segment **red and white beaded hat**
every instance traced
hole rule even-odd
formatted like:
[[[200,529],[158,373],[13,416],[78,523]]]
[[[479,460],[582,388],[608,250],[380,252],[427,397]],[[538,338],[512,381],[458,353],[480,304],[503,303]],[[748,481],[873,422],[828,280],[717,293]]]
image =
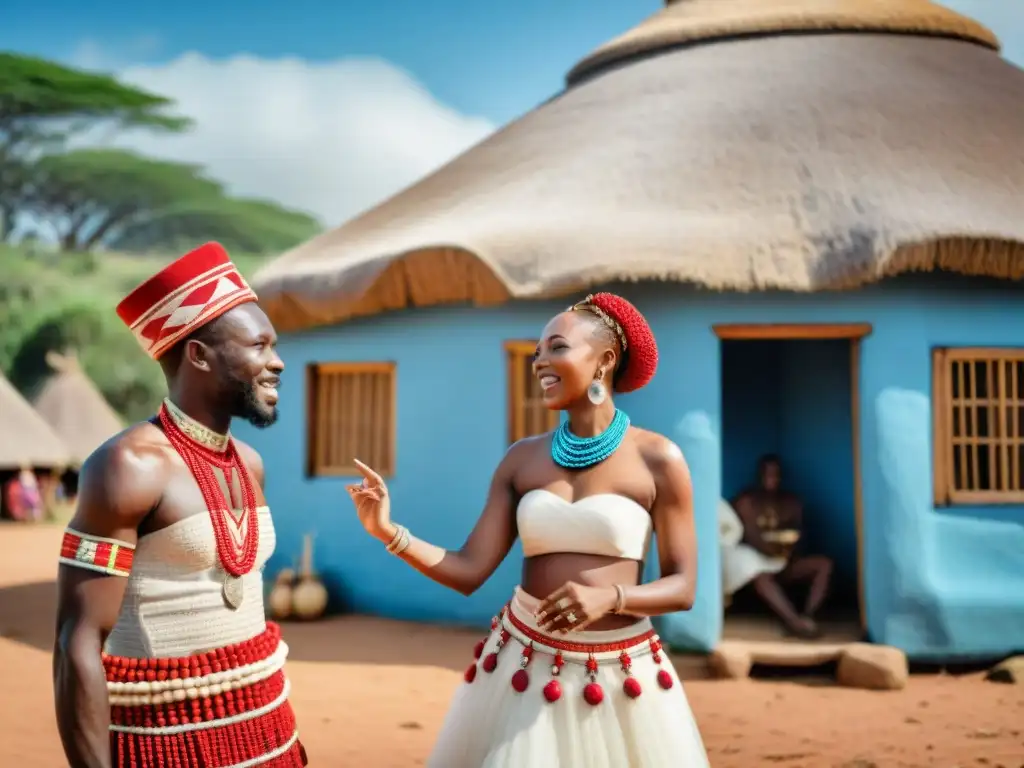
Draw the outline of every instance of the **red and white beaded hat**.
[[[234,307],[244,303],[257,301],[257,297],[230,259],[225,249],[219,243],[209,242],[184,255],[136,288],[118,304],[116,311],[123,322],[129,327],[144,350],[154,359],[158,359],[177,342]]]

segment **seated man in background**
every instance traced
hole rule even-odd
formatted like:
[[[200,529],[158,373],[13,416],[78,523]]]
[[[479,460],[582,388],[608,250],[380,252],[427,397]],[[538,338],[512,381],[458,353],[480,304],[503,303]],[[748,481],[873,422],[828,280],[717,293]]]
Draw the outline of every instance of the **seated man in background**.
[[[821,634],[814,618],[826,598],[831,580],[832,562],[825,556],[794,556],[793,551],[802,534],[802,505],[795,496],[781,489],[781,463],[775,455],[766,455],[759,460],[757,485],[741,493],[732,504],[743,526],[742,544],[723,549],[723,584],[726,594],[731,594],[751,582],[757,594],[783,622],[790,633],[803,638],[817,637]],[[802,613],[797,610],[785,592],[783,586],[808,583],[808,592]]]

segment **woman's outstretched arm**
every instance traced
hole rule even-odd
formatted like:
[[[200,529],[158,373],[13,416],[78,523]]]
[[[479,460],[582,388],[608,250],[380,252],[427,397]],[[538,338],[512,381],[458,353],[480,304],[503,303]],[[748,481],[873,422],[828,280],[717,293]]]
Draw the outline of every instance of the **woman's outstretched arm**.
[[[485,506],[476,524],[461,548],[457,550],[446,550],[409,534],[408,545],[397,556],[436,582],[466,595],[472,594],[487,580],[508,554],[516,538],[515,505],[518,497],[512,484],[516,469],[527,447],[522,440],[510,448],[493,475]],[[386,546],[395,541],[400,529],[390,518],[390,504],[386,486],[378,474],[358,461],[364,477],[364,484],[347,487],[366,530]]]

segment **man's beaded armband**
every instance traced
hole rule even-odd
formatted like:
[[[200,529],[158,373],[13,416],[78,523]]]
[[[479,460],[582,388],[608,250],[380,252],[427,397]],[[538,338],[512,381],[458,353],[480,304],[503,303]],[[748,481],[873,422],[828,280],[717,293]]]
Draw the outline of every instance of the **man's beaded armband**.
[[[64,533],[59,561],[63,564],[95,571],[108,575],[126,577],[130,575],[135,550],[135,546],[126,542],[83,533],[67,528]]]

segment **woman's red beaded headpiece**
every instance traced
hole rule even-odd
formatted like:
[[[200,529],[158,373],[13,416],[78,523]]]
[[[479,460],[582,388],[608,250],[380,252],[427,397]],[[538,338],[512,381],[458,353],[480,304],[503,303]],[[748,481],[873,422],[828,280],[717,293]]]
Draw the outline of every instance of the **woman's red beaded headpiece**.
[[[574,311],[588,311],[600,318],[615,334],[619,340],[624,359],[615,381],[614,391],[625,393],[640,389],[652,379],[657,369],[658,351],[653,333],[645,318],[633,304],[621,297],[610,293],[599,293],[591,295],[569,308]]]

